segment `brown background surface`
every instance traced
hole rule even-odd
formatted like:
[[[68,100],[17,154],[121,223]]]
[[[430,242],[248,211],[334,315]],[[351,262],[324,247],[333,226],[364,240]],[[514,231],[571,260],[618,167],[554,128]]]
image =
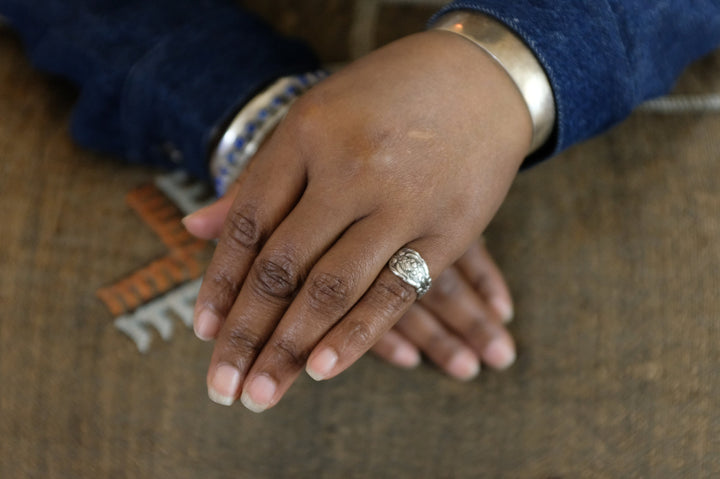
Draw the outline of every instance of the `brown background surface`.
[[[74,93],[65,84],[32,71],[15,36],[0,30],[0,478],[111,478],[448,477],[568,478],[589,477],[720,477],[720,347],[720,242],[720,163],[720,114],[664,115],[637,113],[616,129],[521,175],[488,233],[488,243],[507,275],[517,303],[517,318],[511,328],[520,346],[518,363],[506,373],[485,372],[471,384],[454,383],[429,366],[405,373],[366,357],[338,379],[317,385],[304,375],[277,408],[262,415],[210,404],[203,379],[210,349],[179,324],[173,340],[166,343],[156,338],[150,353],[144,356],[116,328],[94,291],[163,254],[164,247],[123,202],[126,192],[152,178],[155,173],[74,147],[66,130]],[[285,31],[307,36],[329,62],[343,60],[363,49],[346,38],[359,20],[353,2],[248,2]],[[369,42],[381,42],[423,25],[430,6],[382,5]],[[696,64],[682,79],[678,90],[693,93],[720,91],[720,54]]]

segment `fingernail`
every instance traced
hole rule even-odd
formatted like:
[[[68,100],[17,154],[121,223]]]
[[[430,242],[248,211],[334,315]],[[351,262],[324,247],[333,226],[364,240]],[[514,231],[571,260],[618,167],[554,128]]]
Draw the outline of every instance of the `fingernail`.
[[[511,366],[516,361],[516,354],[514,348],[504,339],[500,338],[492,341],[486,348],[483,355],[483,358],[488,364],[497,369],[505,369]]]
[[[194,325],[194,331],[196,336],[203,341],[208,341],[214,339],[220,327],[220,320],[216,314],[206,309],[200,312],[197,320]]]
[[[246,408],[256,413],[260,413],[267,409],[270,405],[277,389],[277,383],[267,375],[259,375],[254,378],[244,390],[241,396],[241,402]]]
[[[221,405],[229,406],[234,403],[237,392],[240,382],[240,373],[235,367],[225,364],[221,364],[217,368],[208,389],[208,397],[214,402]]]
[[[393,353],[392,358],[393,362],[399,366],[409,368],[417,367],[421,363],[421,358],[417,350],[405,344],[398,345]]]
[[[465,351],[460,351],[453,356],[448,366],[448,371],[454,376],[462,380],[468,380],[472,379],[478,375],[480,371],[480,364],[477,358],[472,353]]]
[[[181,219],[181,223],[187,228],[188,224],[188,222],[192,221],[192,220],[195,215],[195,213],[190,213],[192,214],[187,215]]]
[[[492,306],[500,316],[502,320],[506,323],[512,321],[514,314],[514,310],[513,305],[509,302],[500,298],[496,297],[489,300]]]
[[[306,367],[306,371],[308,375],[316,381],[320,381],[326,378],[338,361],[338,356],[336,352],[330,348],[326,348],[314,357],[311,362],[310,361]]]

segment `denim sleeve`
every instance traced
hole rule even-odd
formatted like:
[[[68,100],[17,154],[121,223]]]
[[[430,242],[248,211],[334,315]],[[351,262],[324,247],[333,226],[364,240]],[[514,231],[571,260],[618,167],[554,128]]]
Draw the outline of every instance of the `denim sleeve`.
[[[72,134],[79,143],[87,147],[151,165],[183,168],[199,177],[207,176],[208,150],[217,128],[262,87],[281,76],[317,69],[316,58],[304,44],[277,35],[255,17],[241,10],[230,0],[0,0],[0,12],[19,33],[33,64],[41,70],[68,78],[79,87],[79,96],[71,121]]]
[[[555,95],[557,115],[555,133],[546,146],[527,160],[529,164],[557,153],[573,144],[593,136],[625,118],[642,101],[667,92],[681,72],[690,62],[708,53],[720,43],[720,0],[456,0],[440,11],[438,15],[454,10],[472,10],[482,12],[501,21],[518,34],[534,52],[547,73]]]

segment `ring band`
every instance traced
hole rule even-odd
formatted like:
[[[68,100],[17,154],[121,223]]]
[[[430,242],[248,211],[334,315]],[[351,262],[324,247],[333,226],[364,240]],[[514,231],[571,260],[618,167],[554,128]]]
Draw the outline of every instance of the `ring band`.
[[[402,248],[392,256],[388,264],[389,269],[397,276],[405,282],[416,289],[417,299],[419,299],[431,288],[431,279],[427,264],[417,251],[409,248]]]

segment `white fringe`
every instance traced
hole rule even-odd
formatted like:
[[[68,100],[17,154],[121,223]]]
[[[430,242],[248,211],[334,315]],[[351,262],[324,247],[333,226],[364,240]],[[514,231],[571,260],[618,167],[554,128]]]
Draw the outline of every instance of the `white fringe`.
[[[209,185],[204,182],[191,179],[188,174],[180,170],[166,174],[155,177],[155,185],[185,214],[189,214],[209,204],[216,199]]]
[[[115,327],[133,340],[141,353],[147,353],[150,349],[152,341],[152,328],[156,329],[163,341],[168,341],[172,338],[174,330],[174,318],[178,316],[187,328],[192,328],[193,320],[194,304],[199,291],[202,279],[198,279],[187,283],[152,301],[142,306],[132,313],[118,317],[114,322]]]

